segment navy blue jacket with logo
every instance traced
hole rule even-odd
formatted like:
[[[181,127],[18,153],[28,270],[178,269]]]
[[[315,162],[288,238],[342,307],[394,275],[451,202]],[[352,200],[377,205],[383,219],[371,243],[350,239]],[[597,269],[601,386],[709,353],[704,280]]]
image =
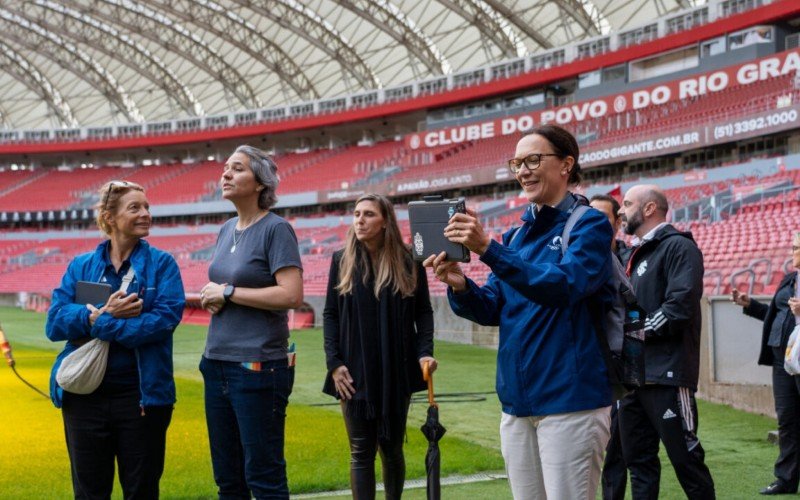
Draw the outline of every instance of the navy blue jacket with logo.
[[[611,404],[611,390],[603,357],[597,340],[589,304],[590,297],[607,293],[605,285],[611,277],[611,227],[605,215],[593,208],[583,215],[572,230],[566,254],[562,255],[561,236],[570,211],[578,201],[573,195],[569,194],[556,208],[545,206],[534,215],[529,206],[522,218],[524,223],[517,238],[513,238],[516,228],[503,235],[503,244],[492,241],[480,260],[492,269],[485,286],[480,287],[468,278],[466,291],[456,294],[449,288],[448,295],[452,309],[458,315],[483,325],[499,326],[499,339],[496,387],[503,412],[520,417],[548,415],[601,408]],[[611,301],[611,296],[599,300]]]
[[[633,251],[628,265],[631,283],[640,307],[647,312],[645,324],[645,370],[647,383],[685,387],[696,390],[698,381],[701,325],[701,304],[704,268],[702,254],[689,232],[681,232],[668,224],[655,231],[655,235]]]

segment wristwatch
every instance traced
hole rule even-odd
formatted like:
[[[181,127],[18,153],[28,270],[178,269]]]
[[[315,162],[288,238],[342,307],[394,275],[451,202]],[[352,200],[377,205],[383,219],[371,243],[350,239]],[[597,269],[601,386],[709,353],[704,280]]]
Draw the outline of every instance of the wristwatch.
[[[225,301],[225,302],[229,302],[234,292],[235,288],[233,285],[227,285],[224,289],[223,293],[223,297]]]

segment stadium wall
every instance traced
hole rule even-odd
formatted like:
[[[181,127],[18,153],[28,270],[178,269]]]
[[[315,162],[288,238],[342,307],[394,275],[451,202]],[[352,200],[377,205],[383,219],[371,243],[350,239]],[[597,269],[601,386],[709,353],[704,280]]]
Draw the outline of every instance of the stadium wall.
[[[732,304],[728,296],[717,296],[703,299],[704,320],[701,341],[700,376],[698,393],[703,399],[730,405],[737,409],[769,416],[775,418],[774,401],[772,393],[771,368],[757,364],[761,341],[762,323],[743,314],[741,307]],[[753,297],[766,303],[771,297]]]

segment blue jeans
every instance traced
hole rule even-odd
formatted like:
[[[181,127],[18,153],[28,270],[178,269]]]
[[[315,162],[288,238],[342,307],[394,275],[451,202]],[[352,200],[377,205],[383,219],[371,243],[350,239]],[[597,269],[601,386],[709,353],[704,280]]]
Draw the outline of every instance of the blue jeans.
[[[243,367],[240,363],[212,360],[202,357],[199,367],[205,382],[205,406],[214,478],[219,489],[218,493],[219,499],[289,499],[284,452],[284,440],[286,409],[294,380],[294,368],[289,368],[286,359],[261,363],[262,369],[257,372]]]

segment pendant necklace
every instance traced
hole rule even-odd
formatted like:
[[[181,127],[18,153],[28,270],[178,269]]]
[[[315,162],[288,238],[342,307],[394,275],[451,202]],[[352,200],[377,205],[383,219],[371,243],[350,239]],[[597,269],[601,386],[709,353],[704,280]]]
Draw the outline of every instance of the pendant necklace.
[[[247,224],[239,233],[239,237],[237,240],[237,231],[235,227],[234,228],[232,237],[233,241],[233,244],[230,250],[230,253],[234,253],[236,249],[238,243],[241,239],[245,231],[252,225],[263,217],[266,213],[260,214]]]
[[[233,244],[230,250],[230,253],[234,253],[236,249],[237,243],[237,239],[236,235],[237,231],[234,227],[233,236]],[[241,235],[243,234],[244,230],[244,228],[240,233],[239,241],[240,239],[241,241]]]

